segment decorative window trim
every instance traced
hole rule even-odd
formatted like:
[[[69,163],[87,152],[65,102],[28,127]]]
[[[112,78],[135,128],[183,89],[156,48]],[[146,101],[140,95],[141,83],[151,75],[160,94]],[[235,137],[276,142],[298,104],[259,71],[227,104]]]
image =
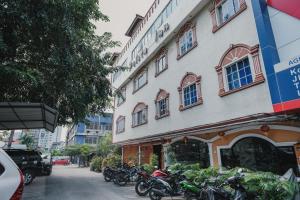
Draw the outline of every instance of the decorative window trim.
[[[146,103],[140,102],[134,107],[134,108],[132,112],[132,128],[134,128],[140,126],[141,126],[148,123],[148,105],[144,104]],[[135,114],[140,111],[145,109],[146,111],[146,117],[145,122],[144,122],[140,124],[136,124],[135,126],[134,121],[134,114]]]
[[[133,90],[132,94],[134,94],[146,85],[148,84],[148,70],[147,68],[142,70],[135,76],[135,78],[133,80]],[[135,88],[135,80],[138,79],[136,78],[142,74],[142,73],[146,73],[146,82],[138,88]]]
[[[122,116],[122,115],[118,117],[116,121],[116,134],[119,134],[125,132],[125,116]],[[121,121],[124,120],[124,129],[120,131],[118,131],[118,126],[120,121]]]
[[[221,58],[219,63],[215,68],[218,75],[219,87],[219,96],[221,97],[234,93],[264,82],[265,80],[262,70],[259,55],[259,45],[256,45],[251,47],[247,45],[243,44],[238,44],[234,45],[232,44],[229,49],[225,52]],[[224,70],[229,64],[234,63],[245,57],[246,55],[248,56],[250,63],[251,68],[253,66],[254,71],[255,72],[251,71],[252,75],[254,75],[252,83],[233,90],[225,90],[224,74],[225,72]]]
[[[247,9],[247,5],[245,1],[246,0],[239,0],[240,7],[239,10],[226,21],[220,24],[218,24],[217,13],[217,8],[222,4],[224,0],[215,0],[212,5],[210,9],[210,13],[212,20],[213,27],[212,30],[213,33],[217,32],[220,29],[235,18],[245,10]]]
[[[180,101],[179,110],[182,111],[183,111],[190,108],[203,104],[203,100],[201,88],[201,77],[200,75],[198,76],[195,74],[191,72],[187,72],[182,79],[179,87],[177,88],[179,93],[179,103]],[[184,106],[183,99],[183,92],[182,94],[183,89],[189,85],[196,83],[197,95],[197,102],[193,104],[186,106]],[[193,81],[189,80],[186,79],[190,78],[194,79]]]
[[[177,60],[181,59],[181,58],[187,54],[198,45],[196,31],[196,24],[191,22],[187,22],[179,31],[177,35],[176,43],[177,47]],[[184,53],[182,55],[180,52],[180,46],[179,42],[181,37],[183,36],[185,32],[190,31],[188,30],[192,29],[193,42],[193,46]]]
[[[168,50],[166,48],[162,48],[158,53],[155,59],[155,77],[156,77],[168,69]],[[158,65],[157,67],[159,59],[163,57],[164,55],[165,57],[165,67],[162,71],[158,72]]]
[[[119,96],[118,98],[118,94],[116,100],[117,100],[117,104],[118,108],[120,106],[125,102],[126,102],[126,87],[123,87],[118,91],[122,92],[122,89],[125,93],[123,102],[119,103],[118,100]]]
[[[158,120],[162,118],[166,117],[170,115],[169,102],[169,93],[168,93],[164,90],[162,89],[161,88],[157,94],[155,101],[154,99],[156,112],[155,119]],[[167,106],[166,111],[166,113],[164,115],[160,115],[159,112],[158,105],[159,101],[164,100],[162,99],[166,99]]]

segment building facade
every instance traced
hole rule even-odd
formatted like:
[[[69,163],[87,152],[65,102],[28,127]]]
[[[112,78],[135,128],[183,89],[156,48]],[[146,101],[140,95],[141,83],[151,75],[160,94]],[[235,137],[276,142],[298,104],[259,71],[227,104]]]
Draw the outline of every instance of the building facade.
[[[81,144],[86,144],[95,145],[97,144],[100,137],[107,133],[112,132],[112,114],[110,113],[105,113],[104,115],[100,115],[90,116],[86,117],[86,119],[87,123],[78,123],[68,130],[67,137],[67,143],[68,145]]]
[[[262,0],[156,0],[144,17],[137,16],[127,32],[130,38],[124,49],[113,58],[115,67],[128,66],[131,70],[119,71],[112,76],[113,87],[117,89],[114,103],[113,138],[114,143],[122,145],[123,161],[135,160],[138,164],[149,163],[151,155],[156,153],[161,167],[177,162],[191,163],[198,162],[203,167],[213,166],[221,168],[245,167],[256,170],[269,171],[281,174],[291,167],[298,174],[300,131],[296,107],[288,111],[274,109],[274,93],[278,93],[278,83],[274,82],[274,73],[269,71],[282,60],[273,58],[274,52],[283,56],[290,51],[278,46],[286,43],[295,53],[300,52],[299,32],[290,35],[289,41],[278,40],[280,29],[277,25],[287,26],[276,17],[274,8],[267,6],[267,2]],[[293,21],[295,26],[300,26],[299,19],[282,12],[278,15],[283,15]],[[268,38],[273,37],[272,47]]]

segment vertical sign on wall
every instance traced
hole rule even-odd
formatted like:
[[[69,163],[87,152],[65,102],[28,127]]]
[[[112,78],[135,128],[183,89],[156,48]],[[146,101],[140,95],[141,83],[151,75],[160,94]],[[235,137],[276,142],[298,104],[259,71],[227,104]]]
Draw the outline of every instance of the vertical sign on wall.
[[[274,67],[276,75],[278,87],[280,94],[281,98],[281,102],[273,105],[274,111],[277,112],[285,111],[293,109],[300,108],[300,55],[299,55],[285,62],[280,63],[275,65]]]

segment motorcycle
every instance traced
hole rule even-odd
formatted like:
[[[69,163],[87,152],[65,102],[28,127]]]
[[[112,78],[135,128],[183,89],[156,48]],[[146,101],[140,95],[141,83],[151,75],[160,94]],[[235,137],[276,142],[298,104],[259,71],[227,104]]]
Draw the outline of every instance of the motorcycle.
[[[138,168],[136,167],[132,167],[128,169],[122,169],[118,172],[115,174],[115,178],[116,184],[120,186],[124,186],[129,182],[135,182],[139,179],[138,172],[142,171]]]
[[[152,174],[151,176],[144,171],[139,172],[138,174],[140,178],[139,179],[136,183],[135,185],[135,189],[136,193],[140,196],[146,196],[149,192],[151,188],[151,186],[155,183],[156,179],[154,178],[159,178],[163,179],[169,176],[170,175],[166,172],[159,170],[155,170]]]
[[[151,200],[159,200],[163,197],[166,197],[171,196],[171,197],[180,195],[182,192],[181,188],[179,187],[179,183],[185,179],[185,178],[182,174],[181,176],[181,172],[176,172],[175,174],[169,175],[171,176],[165,179],[155,178],[154,182],[153,183],[149,192],[149,196]]]

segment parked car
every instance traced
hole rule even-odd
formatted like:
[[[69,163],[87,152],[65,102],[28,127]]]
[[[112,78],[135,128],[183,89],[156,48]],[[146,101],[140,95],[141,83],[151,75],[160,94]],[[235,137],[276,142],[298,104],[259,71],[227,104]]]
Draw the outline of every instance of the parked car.
[[[33,181],[35,177],[40,176],[48,175],[49,173],[51,174],[52,169],[52,165],[51,165],[44,163],[42,158],[39,152],[34,150],[30,150],[12,149],[5,149],[6,153],[11,157],[23,173],[25,185],[29,184]]]
[[[1,200],[21,200],[24,186],[24,180],[23,175],[19,168],[18,167],[11,158],[7,155],[5,151],[0,148],[0,192]]]
[[[65,158],[59,158],[52,161],[53,166],[54,165],[69,165],[70,163],[69,159]]]

